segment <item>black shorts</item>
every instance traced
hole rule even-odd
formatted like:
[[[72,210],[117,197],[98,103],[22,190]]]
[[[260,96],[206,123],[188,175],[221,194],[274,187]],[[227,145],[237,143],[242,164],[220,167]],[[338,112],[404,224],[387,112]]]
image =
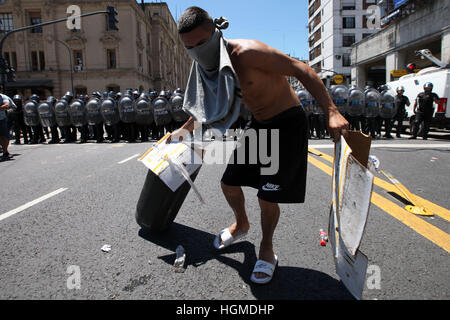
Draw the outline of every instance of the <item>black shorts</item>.
[[[241,143],[234,151],[222,179],[222,183],[229,186],[246,186],[258,189],[258,198],[273,203],[303,203],[305,199],[307,167],[308,137],[307,139],[308,123],[303,108],[297,106],[287,110],[267,121],[261,122],[253,118],[247,127],[245,133],[246,139],[246,143]],[[278,131],[279,135],[278,146],[278,153],[276,146],[271,146],[271,134],[275,134],[274,130]],[[256,161],[249,153],[251,149],[253,155],[256,148],[258,156]],[[254,146],[255,142],[249,143],[254,137],[253,132],[256,132],[257,146]],[[269,157],[260,157],[261,147],[265,142],[268,148],[263,148],[261,154]],[[275,158],[278,154],[278,166],[274,165]],[[242,160],[245,152],[245,164]],[[271,175],[266,175],[267,171],[271,171]],[[273,159],[269,164],[267,159]]]
[[[9,139],[9,133],[7,120],[6,118],[1,120],[0,121],[0,137],[4,137]]]

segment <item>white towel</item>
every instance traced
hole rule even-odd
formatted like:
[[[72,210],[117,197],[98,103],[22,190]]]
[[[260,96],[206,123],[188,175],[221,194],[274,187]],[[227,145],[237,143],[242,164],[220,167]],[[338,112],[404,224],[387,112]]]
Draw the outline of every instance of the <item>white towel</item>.
[[[218,70],[210,71],[205,70],[195,61],[193,62],[186,90],[184,101],[183,110],[193,117],[195,121],[202,122],[204,129],[213,129],[218,130],[223,134],[238,119],[241,107],[241,98],[239,82],[228,53],[225,39],[221,36],[220,43],[220,61]]]

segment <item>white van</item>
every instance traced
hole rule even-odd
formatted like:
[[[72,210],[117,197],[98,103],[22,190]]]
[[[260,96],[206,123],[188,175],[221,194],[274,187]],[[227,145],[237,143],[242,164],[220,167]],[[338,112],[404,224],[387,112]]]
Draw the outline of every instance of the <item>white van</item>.
[[[435,112],[431,126],[450,129],[450,108],[447,108],[447,102],[450,95],[450,69],[446,68],[430,67],[417,72],[419,73],[405,75],[396,81],[389,82],[385,84],[395,91],[399,86],[403,86],[405,89],[404,95],[408,97],[411,103],[411,104],[407,109],[408,118],[411,124],[414,119],[414,104],[417,98],[418,94],[424,91],[423,87],[425,83],[430,82],[434,85],[433,92],[439,96],[440,100],[440,104],[434,106]]]

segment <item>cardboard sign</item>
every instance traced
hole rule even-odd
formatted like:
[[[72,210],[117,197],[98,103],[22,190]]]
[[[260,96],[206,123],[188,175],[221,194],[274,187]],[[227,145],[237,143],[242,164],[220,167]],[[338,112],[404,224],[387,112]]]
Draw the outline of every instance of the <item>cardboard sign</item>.
[[[373,174],[366,168],[368,160],[371,138],[359,132],[350,132],[346,141],[343,137],[335,146],[335,152],[332,181],[332,202],[329,223],[329,236],[331,245],[333,249],[336,271],[345,286],[356,299],[361,299],[364,286],[368,260],[366,256],[358,249],[363,235],[367,219],[373,185]]]
[[[172,141],[169,143],[165,143],[170,134],[168,134],[158,142],[151,148],[139,159],[147,168],[153,172],[174,192],[183,184],[186,180],[183,170],[178,170],[179,166],[183,166],[189,175],[192,175],[202,164],[202,159],[197,152],[184,143],[177,141]],[[170,161],[167,160],[168,157]]]

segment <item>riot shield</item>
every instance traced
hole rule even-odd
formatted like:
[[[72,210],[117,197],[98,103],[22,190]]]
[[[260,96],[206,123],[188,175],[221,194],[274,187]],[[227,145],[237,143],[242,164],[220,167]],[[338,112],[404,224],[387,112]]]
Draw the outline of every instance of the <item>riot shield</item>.
[[[135,103],[132,96],[127,94],[126,95],[122,97],[119,101],[119,106],[120,120],[125,123],[132,123],[136,121],[136,116]]]
[[[100,112],[101,102],[99,98],[95,97],[90,99],[86,105],[86,107],[87,121],[89,125],[97,125],[103,122],[103,120],[102,116]]]
[[[170,100],[170,104],[169,106],[170,112],[175,122],[184,122],[188,120],[189,119],[189,115],[182,109],[184,100],[184,95],[180,94],[174,94]]]
[[[345,114],[347,109],[348,103],[348,90],[346,86],[342,85],[336,85],[331,87],[331,97],[339,112],[343,115]]]
[[[380,102],[381,100],[380,114],[381,118],[386,119],[393,119],[397,112],[397,107],[395,101],[395,93],[389,90],[385,90],[381,93]]]
[[[170,113],[169,106],[169,102],[166,98],[159,96],[152,102],[154,113],[154,120],[157,126],[162,126],[170,124],[172,120],[172,117]]]
[[[365,102],[364,96],[364,92],[358,88],[356,87],[349,91],[349,98],[347,108],[347,114],[353,117],[358,117],[364,115],[364,100]]]
[[[365,114],[366,118],[374,118],[378,116],[380,111],[380,95],[378,91],[373,88],[370,88],[365,91]]]
[[[24,121],[26,125],[31,127],[40,125],[40,120],[38,110],[38,105],[36,101],[31,100],[27,102],[26,103],[23,108],[24,112]]]
[[[119,110],[116,102],[112,98],[108,97],[109,98],[104,99],[101,105],[100,111],[105,124],[109,125],[109,126],[117,124],[120,120]]]
[[[147,96],[141,95],[141,97],[137,100],[136,105],[136,123],[140,125],[150,125],[154,122],[154,117],[152,105]]]
[[[80,99],[76,99],[70,104],[69,108],[69,112],[71,120],[72,125],[76,127],[82,127],[87,124],[86,109],[86,107],[84,101]]]
[[[47,101],[40,103],[38,107],[38,111],[42,127],[52,127],[56,125],[56,121],[55,114],[53,107],[51,103]]]
[[[69,105],[67,100],[66,99],[62,99],[56,103],[55,106],[55,111],[56,123],[61,127],[70,126],[71,124],[71,120],[69,112]]]
[[[312,110],[312,97],[310,93],[304,88],[299,88],[301,89],[297,90],[296,94],[300,101],[301,105],[302,106],[304,110],[306,115],[310,115],[312,113],[311,108]]]

